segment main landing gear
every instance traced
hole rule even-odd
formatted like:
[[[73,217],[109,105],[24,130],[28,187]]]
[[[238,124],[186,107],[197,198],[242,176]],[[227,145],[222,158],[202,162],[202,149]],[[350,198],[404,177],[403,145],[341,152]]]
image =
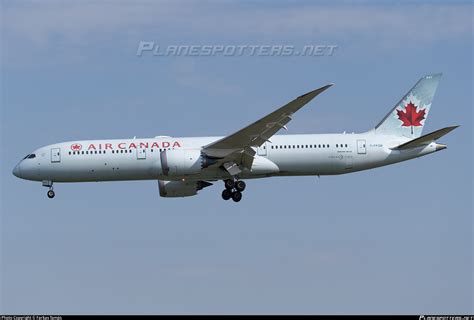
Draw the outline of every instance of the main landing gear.
[[[228,179],[224,181],[225,188],[222,193],[222,197],[224,200],[228,200],[232,198],[233,202],[239,202],[242,198],[242,192],[245,190],[246,186],[245,182],[241,180]]]
[[[42,185],[49,188],[49,190],[47,192],[47,197],[51,199],[55,197],[55,193],[53,189],[53,182],[51,181],[44,181],[43,180]]]

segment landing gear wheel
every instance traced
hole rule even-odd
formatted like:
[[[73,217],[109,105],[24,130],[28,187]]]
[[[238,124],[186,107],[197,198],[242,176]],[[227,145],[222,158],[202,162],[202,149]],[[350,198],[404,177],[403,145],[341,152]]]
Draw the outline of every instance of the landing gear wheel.
[[[52,190],[49,190],[47,193],[48,198],[52,199],[53,197],[54,199],[55,194],[56,193]]]
[[[241,180],[240,180],[235,183],[235,189],[240,192],[243,192],[245,190],[246,186],[245,182]]]
[[[230,190],[226,189],[224,190],[223,190],[222,194],[222,198],[225,200],[229,200],[232,196],[232,192]]]
[[[232,198],[234,202],[239,202],[242,198],[242,193],[238,191],[234,191],[232,194]]]
[[[225,188],[229,190],[232,190],[234,187],[235,183],[233,179],[228,179],[224,181],[225,184]]]

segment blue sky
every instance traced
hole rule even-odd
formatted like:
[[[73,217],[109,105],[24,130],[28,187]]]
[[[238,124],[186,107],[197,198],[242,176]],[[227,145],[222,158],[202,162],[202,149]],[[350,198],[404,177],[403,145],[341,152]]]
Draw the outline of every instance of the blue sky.
[[[271,2],[186,2],[118,1],[54,2],[2,1],[1,160],[1,313],[473,313],[472,167],[473,3],[383,2]],[[224,135],[233,132],[309,90],[332,82],[336,85],[301,110],[289,125],[289,133],[361,132],[372,128],[422,75],[434,72],[444,72],[425,128],[427,132],[458,123],[461,127],[440,141],[449,145],[443,152],[388,167],[336,177],[292,177],[248,181],[243,201],[237,204],[220,200],[221,184],[203,190],[198,196],[184,199],[160,199],[156,181],[108,183],[57,184],[55,200],[46,199],[46,189],[39,184],[14,178],[10,171],[23,156],[42,145],[69,140],[131,137]],[[255,57],[160,57],[135,55],[139,41],[153,41],[161,45],[223,44],[292,45],[338,45],[333,56]]]

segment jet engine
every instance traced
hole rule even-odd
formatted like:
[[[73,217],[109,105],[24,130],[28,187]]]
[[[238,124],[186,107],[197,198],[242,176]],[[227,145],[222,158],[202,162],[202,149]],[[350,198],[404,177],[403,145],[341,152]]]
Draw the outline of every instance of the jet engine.
[[[158,182],[159,188],[159,192],[161,197],[182,197],[193,196],[197,194],[197,190],[198,191],[213,184],[205,181],[167,181],[159,180]]]

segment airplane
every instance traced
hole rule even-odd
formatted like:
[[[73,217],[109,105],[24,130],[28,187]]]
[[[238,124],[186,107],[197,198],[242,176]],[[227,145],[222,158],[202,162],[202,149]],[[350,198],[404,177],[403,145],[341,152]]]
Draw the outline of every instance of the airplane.
[[[416,158],[442,150],[448,147],[435,141],[459,126],[449,126],[421,136],[433,99],[441,77],[440,73],[423,76],[374,128],[364,133],[275,135],[291,121],[297,111],[334,84],[329,84],[300,96],[282,107],[232,134],[224,137],[186,137],[176,138],[165,136],[143,139],[127,139],[72,141],[53,144],[42,147],[25,156],[13,169],[13,175],[26,180],[41,181],[43,186],[48,187],[47,196],[54,199],[53,183],[138,180],[157,180],[160,197],[189,197],[218,181],[224,181],[223,199],[239,202],[246,187],[244,180],[280,176],[316,176],[345,174],[388,165]]]

